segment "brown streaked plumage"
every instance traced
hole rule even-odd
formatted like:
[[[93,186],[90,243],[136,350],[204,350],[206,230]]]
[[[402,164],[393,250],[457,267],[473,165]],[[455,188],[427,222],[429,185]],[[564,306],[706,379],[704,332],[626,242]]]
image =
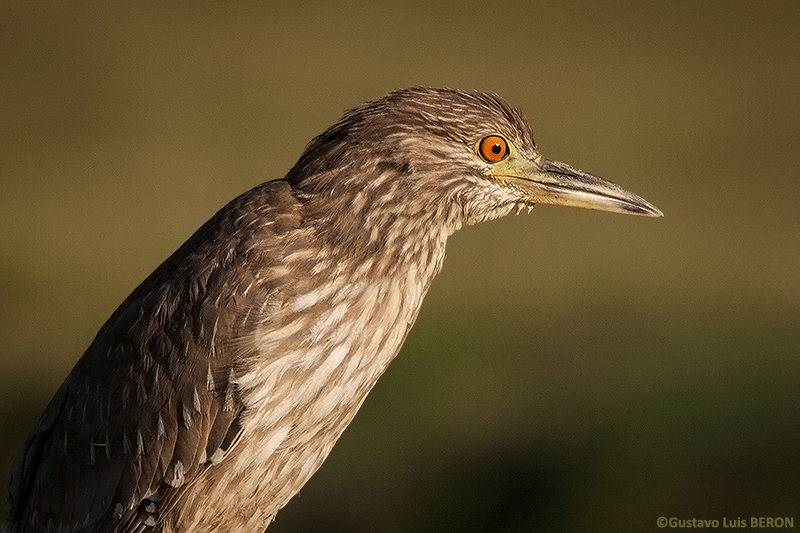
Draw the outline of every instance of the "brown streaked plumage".
[[[495,218],[538,202],[569,205],[651,216],[662,214],[643,199],[595,176],[543,158],[537,151],[524,115],[496,96],[443,89],[413,88],[394,92],[350,112],[311,143],[286,178],[261,184],[227,204],[138,287],[110,317],[62,385],[25,444],[11,472],[6,532],[259,532],[316,471],[377,380],[398,351],[443,260],[446,238],[461,226]]]

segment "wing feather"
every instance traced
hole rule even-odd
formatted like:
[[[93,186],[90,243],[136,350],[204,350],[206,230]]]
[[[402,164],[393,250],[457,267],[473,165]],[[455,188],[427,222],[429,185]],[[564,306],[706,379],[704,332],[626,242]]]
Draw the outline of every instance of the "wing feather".
[[[288,217],[299,206],[285,180],[261,185],[229,203],[153,273],[116,309],[60,388],[26,442],[13,467],[9,489],[9,521],[19,533],[47,531],[70,533],[127,533],[160,531],[165,515],[179,504],[180,498],[191,482],[217,463],[236,442],[241,431],[239,421],[244,408],[230,380],[241,363],[241,339],[251,335],[251,321],[244,319],[263,307],[263,299],[279,289],[279,283],[260,279],[261,293],[249,290],[263,265],[281,261],[280,235],[300,225],[299,214]],[[269,222],[280,217],[281,225]]]

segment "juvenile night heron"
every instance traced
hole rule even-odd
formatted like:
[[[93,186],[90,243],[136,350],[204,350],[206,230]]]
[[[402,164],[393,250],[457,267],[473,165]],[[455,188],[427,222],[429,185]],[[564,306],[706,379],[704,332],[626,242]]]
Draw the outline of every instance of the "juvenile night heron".
[[[651,216],[662,213],[643,199],[596,176],[540,156],[523,113],[496,96],[445,89],[413,88],[400,90],[351,111],[311,143],[285,178],[261,184],[226,205],[132,292],[106,322],[56,394],[20,452],[11,472],[6,532],[260,532],[319,467],[401,345],[415,319],[431,281],[442,265],[447,237],[462,226],[496,218],[540,202]]]

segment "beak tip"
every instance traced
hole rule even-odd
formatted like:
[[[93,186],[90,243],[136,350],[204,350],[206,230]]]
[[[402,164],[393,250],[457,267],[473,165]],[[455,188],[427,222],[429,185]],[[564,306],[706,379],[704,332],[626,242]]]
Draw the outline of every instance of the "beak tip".
[[[648,205],[647,208],[643,209],[639,214],[650,217],[655,218],[663,218],[664,216],[663,212],[657,208],[651,205]]]
[[[651,217],[658,218],[662,218],[664,217],[664,213],[662,211],[651,204],[648,203],[647,208],[648,206],[649,210],[648,215]]]

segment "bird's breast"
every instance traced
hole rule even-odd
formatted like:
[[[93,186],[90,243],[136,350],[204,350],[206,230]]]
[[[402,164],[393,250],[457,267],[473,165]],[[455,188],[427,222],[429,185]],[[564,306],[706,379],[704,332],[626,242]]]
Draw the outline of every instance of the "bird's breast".
[[[217,498],[241,509],[242,530],[269,520],[304,484],[319,467],[380,376],[397,353],[418,313],[423,297],[434,271],[410,266],[403,276],[368,280],[360,279],[345,281],[334,277],[323,283],[316,282],[311,290],[298,292],[280,304],[280,311],[267,318],[256,331],[257,357],[233,380],[245,407],[241,422],[242,437],[219,468],[222,478],[206,484],[202,491],[204,499]],[[233,496],[242,479],[247,479],[249,497]],[[198,516],[182,530],[204,530]],[[267,493],[270,501],[262,500]]]

